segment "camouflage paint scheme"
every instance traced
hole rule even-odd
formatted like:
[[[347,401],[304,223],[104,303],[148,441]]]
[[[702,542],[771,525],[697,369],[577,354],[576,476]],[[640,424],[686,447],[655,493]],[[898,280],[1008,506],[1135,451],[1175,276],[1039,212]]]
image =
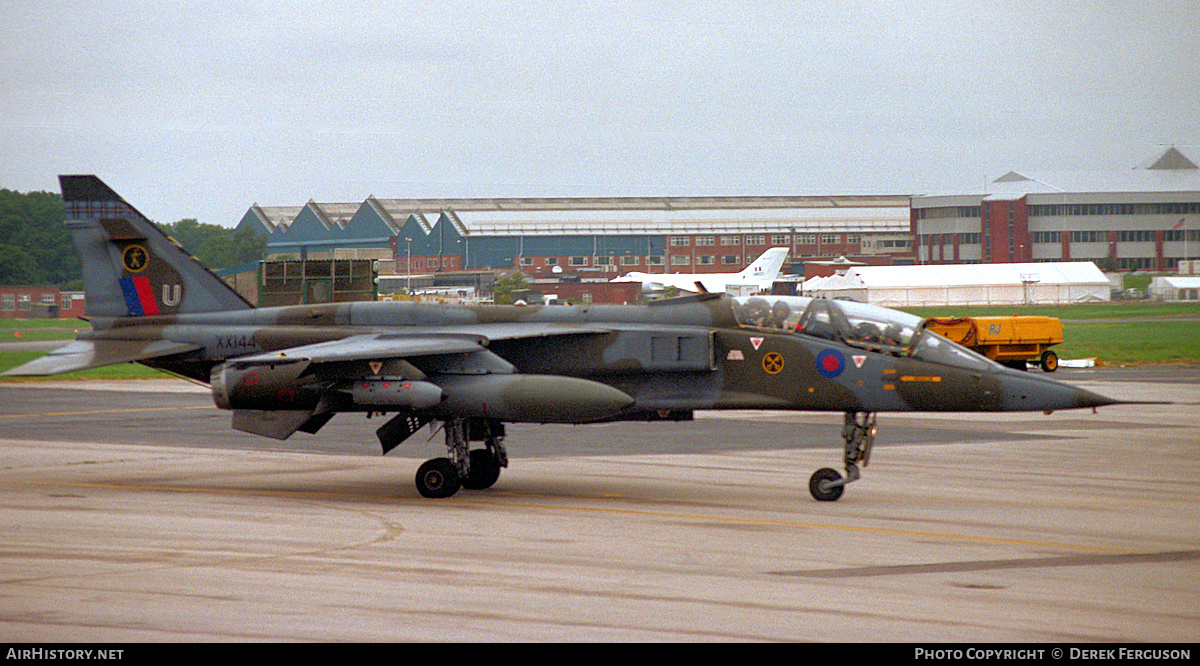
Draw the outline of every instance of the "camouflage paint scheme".
[[[931,333],[914,316],[865,305],[791,297],[731,298],[722,294],[702,294],[632,306],[461,306],[418,303],[360,302],[255,309],[94,176],[62,176],[67,222],[80,254],[92,330],[60,350],[6,373],[10,375],[52,374],[132,360],[211,384],[217,405],[233,411],[233,427],[282,440],[298,430],[314,434],[337,412],[395,413],[378,434],[385,453],[429,421],[441,421],[446,430],[448,458],[430,461],[418,472],[417,487],[429,497],[447,497],[460,487],[488,487],[507,463],[502,443],[504,422],[582,422],[686,419],[703,409],[775,409],[845,412],[846,477],[821,469],[809,484],[818,499],[835,499],[868,461],[877,411],[1048,411],[1101,406],[1115,401],[1069,385],[1003,367]]]

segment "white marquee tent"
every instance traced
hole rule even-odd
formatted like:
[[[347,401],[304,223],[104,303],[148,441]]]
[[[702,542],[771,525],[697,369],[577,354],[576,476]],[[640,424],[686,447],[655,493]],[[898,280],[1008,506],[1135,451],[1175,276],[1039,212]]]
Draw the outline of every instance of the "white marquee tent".
[[[1172,301],[1183,300],[1200,300],[1200,277],[1180,276],[1167,276],[1165,277],[1154,277],[1149,284],[1148,293],[1149,297],[1156,300]]]
[[[1110,301],[1111,283],[1092,262],[1061,262],[1054,263],[929,265],[911,266],[864,266],[848,269],[845,274],[807,280],[803,285],[804,295],[831,298],[846,298],[883,306],[974,305],[997,305]]]

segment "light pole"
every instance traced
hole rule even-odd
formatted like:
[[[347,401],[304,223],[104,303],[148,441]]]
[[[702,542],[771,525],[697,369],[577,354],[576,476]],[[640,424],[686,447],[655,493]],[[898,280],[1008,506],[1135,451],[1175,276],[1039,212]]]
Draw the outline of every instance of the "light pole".
[[[406,296],[408,296],[409,300],[412,300],[411,283],[411,245],[412,239],[408,237],[405,238],[406,244]]]

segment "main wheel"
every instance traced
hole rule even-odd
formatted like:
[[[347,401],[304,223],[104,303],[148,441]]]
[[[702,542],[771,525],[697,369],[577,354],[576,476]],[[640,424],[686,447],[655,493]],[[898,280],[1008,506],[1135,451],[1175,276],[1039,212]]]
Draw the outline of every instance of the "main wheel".
[[[485,489],[491,487],[498,479],[501,469],[498,458],[486,449],[475,449],[470,452],[470,470],[468,476],[461,481],[462,487],[473,490]]]
[[[1055,352],[1048,350],[1043,352],[1040,358],[1040,364],[1044,372],[1054,372],[1057,368],[1059,364],[1059,360]]]
[[[448,458],[437,458],[425,462],[419,468],[416,474],[416,486],[421,495],[428,498],[446,498],[452,496],[459,490],[461,483],[456,467]]]
[[[811,476],[809,484],[810,493],[817,501],[836,501],[842,496],[844,485],[830,486],[831,482],[841,481],[842,477],[838,471],[830,468],[823,468],[818,470]]]

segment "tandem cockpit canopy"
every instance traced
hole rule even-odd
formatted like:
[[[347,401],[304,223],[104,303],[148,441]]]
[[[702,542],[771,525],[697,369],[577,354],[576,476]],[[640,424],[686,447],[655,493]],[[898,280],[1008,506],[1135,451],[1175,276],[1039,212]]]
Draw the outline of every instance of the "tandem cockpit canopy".
[[[735,316],[740,326],[782,330],[792,333],[840,342],[872,351],[900,356],[911,356],[948,365],[989,371],[1002,367],[986,358],[924,328],[925,320],[919,316],[857,302],[790,296],[753,296],[733,298]]]

